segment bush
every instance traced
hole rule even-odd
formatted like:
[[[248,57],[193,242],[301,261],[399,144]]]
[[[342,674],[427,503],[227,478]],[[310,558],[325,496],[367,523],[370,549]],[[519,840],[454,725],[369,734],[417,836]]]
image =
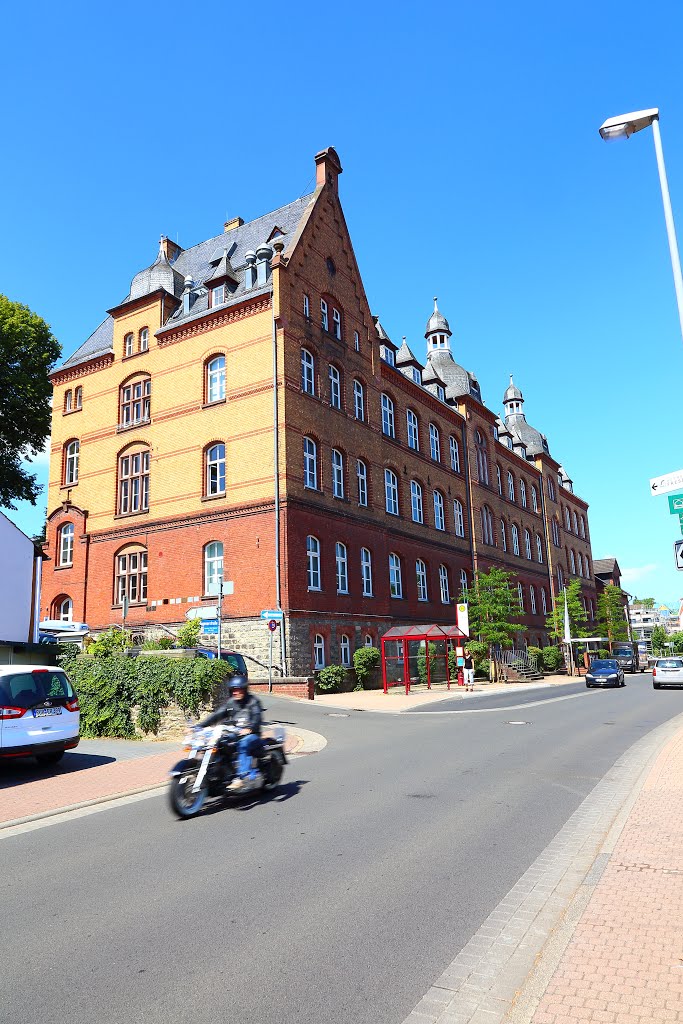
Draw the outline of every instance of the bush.
[[[198,646],[201,629],[201,619],[192,619],[187,621],[178,629],[177,636],[177,641],[181,648],[192,648]]]
[[[167,650],[174,647],[175,639],[169,636],[163,636],[157,639],[146,639],[142,645],[142,650]]]
[[[422,685],[427,685],[427,656],[426,645],[421,644],[417,657],[417,665],[419,680]],[[436,655],[436,646],[434,642],[428,644],[430,660]]]
[[[60,643],[57,646],[57,664],[62,667],[67,662],[78,656],[80,649],[78,644],[70,642]]]
[[[528,646],[527,651],[532,660],[535,659],[536,665],[537,667],[541,667],[544,663],[543,658],[543,652],[541,648],[534,646]]]
[[[162,709],[175,702],[185,713],[196,715],[211,694],[214,687],[233,672],[226,663],[205,659],[177,659],[148,657],[135,659],[119,655],[106,657],[75,659],[63,665],[77,690],[81,716],[81,735],[88,737],[132,737],[136,734],[130,709],[138,706],[138,725],[143,731],[157,733],[160,723]]]
[[[346,670],[343,666],[334,665],[319,669],[316,675],[316,684],[319,690],[323,692],[339,692],[344,683],[346,676]]]
[[[599,659],[609,659],[611,656],[609,650],[605,649],[599,649],[594,657],[596,657]]]
[[[358,688],[363,689],[370,678],[377,668],[381,660],[381,656],[380,652],[377,648],[369,646],[364,646],[357,649],[353,655],[353,664],[358,682]]]
[[[121,652],[132,646],[132,636],[130,632],[119,627],[113,626],[96,637],[88,646],[88,654],[98,657],[104,657]]]
[[[475,677],[484,678],[490,678],[490,661],[485,658],[475,662]]]
[[[544,668],[550,671],[556,671],[560,666],[564,664],[564,659],[562,651],[559,646],[549,646],[542,649],[543,663]]]

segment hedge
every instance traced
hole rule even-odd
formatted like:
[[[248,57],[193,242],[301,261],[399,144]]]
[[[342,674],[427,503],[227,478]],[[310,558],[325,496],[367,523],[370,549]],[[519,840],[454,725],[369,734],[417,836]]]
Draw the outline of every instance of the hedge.
[[[80,709],[81,735],[85,737],[135,737],[131,708],[138,707],[138,726],[145,732],[157,733],[160,725],[162,710],[171,704],[177,704],[183,712],[196,715],[201,707],[210,697],[216,685],[232,672],[226,662],[206,659],[174,659],[149,656],[134,658],[116,655],[101,657],[85,657],[69,660],[63,665],[77,692]]]

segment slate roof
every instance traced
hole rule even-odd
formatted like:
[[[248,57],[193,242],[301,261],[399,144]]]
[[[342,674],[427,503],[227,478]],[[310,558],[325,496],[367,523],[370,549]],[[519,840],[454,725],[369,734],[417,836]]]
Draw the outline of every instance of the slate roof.
[[[509,432],[522,443],[526,446],[528,455],[534,456],[543,453],[549,453],[547,438],[537,430],[528,424],[523,413],[516,413],[505,417],[505,424]]]
[[[594,559],[593,566],[594,575],[612,575],[616,569],[620,576],[621,575],[616,558],[611,557],[600,559]]]
[[[226,307],[238,302],[247,296],[256,295],[269,291],[269,287],[246,290],[243,270],[246,266],[245,254],[265,243],[276,226],[282,231],[286,247],[292,241],[295,232],[314,195],[309,194],[261,217],[222,233],[181,252],[172,264],[173,293],[179,295],[182,290],[182,281],[189,275],[198,287],[213,277],[216,264],[222,259],[227,246],[229,260],[239,279],[238,288],[229,296]],[[113,351],[113,319],[109,315],[85,342],[56,369],[74,366]],[[201,288],[188,314],[183,314],[182,305],[167,322],[174,324],[194,319],[206,310],[208,301],[205,292]],[[143,288],[148,275],[150,284],[155,283],[160,271],[166,272],[158,257],[149,269],[135,274],[133,281]],[[121,302],[134,297],[132,290]],[[161,286],[166,287],[162,280]]]
[[[434,310],[429,319],[426,326],[425,337],[434,332],[444,332],[450,335],[452,334],[447,319],[439,312],[437,304],[437,298],[434,296]]]
[[[504,394],[503,403],[516,400],[523,401],[523,395],[519,388],[517,388],[513,381],[513,376],[511,373],[510,378],[510,383]]]
[[[455,362],[450,351],[446,349],[436,349],[428,353],[427,363],[423,373],[423,382],[426,384],[438,380],[445,385],[447,399],[454,399],[466,394],[471,395],[481,402],[481,395],[479,385],[475,376]]]
[[[396,365],[399,366],[404,366],[412,365],[419,369],[422,369],[422,365],[417,359],[407,344],[406,338],[404,336],[401,346],[398,350],[395,357]]]

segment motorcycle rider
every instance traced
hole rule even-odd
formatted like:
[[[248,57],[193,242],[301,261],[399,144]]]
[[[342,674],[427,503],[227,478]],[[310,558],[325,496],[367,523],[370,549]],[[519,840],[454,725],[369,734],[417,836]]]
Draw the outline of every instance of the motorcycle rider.
[[[228,787],[229,791],[238,791],[255,788],[262,780],[261,772],[253,767],[252,758],[259,753],[261,743],[260,739],[262,708],[260,701],[249,691],[247,678],[242,674],[236,674],[231,677],[229,685],[230,697],[228,701],[200,723],[201,727],[214,725],[227,719],[240,730],[237,753],[237,774]]]

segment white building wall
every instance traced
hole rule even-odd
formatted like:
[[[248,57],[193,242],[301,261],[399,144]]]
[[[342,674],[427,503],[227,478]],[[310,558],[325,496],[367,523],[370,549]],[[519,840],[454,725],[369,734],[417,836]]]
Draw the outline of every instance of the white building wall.
[[[0,642],[32,642],[30,627],[33,596],[34,544],[0,511]]]

